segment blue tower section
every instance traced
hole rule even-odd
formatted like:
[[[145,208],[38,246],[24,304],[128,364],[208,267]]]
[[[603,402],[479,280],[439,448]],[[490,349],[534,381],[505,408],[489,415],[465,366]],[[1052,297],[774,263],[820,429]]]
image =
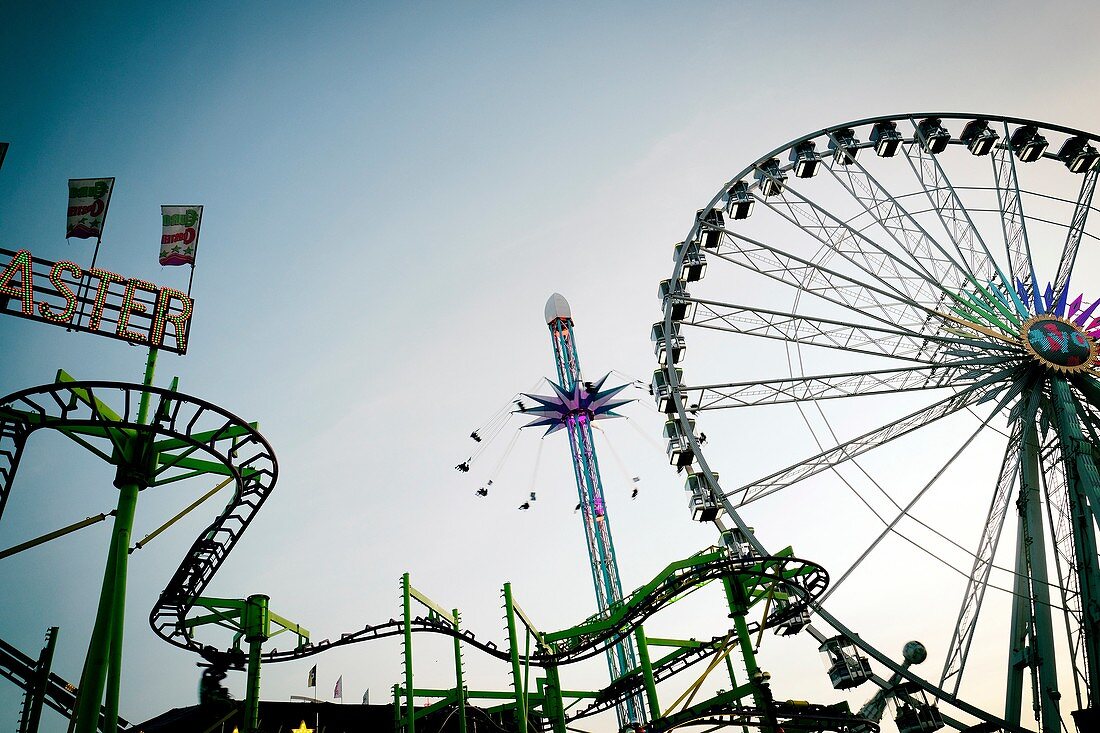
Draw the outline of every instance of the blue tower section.
[[[600,614],[622,598],[622,589],[591,426],[594,420],[618,417],[612,410],[631,401],[614,398],[626,385],[603,390],[607,375],[595,382],[583,382],[569,306],[563,295],[555,293],[547,302],[545,314],[552,339],[557,369],[558,384],[551,383],[555,396],[526,395],[538,404],[525,412],[539,417],[527,426],[548,426],[547,433],[565,429],[568,435],[580,507],[591,566],[592,579]],[[629,636],[607,650],[607,662],[612,683],[637,667],[635,650]],[[646,721],[640,690],[618,705],[617,712],[620,729],[630,723]]]

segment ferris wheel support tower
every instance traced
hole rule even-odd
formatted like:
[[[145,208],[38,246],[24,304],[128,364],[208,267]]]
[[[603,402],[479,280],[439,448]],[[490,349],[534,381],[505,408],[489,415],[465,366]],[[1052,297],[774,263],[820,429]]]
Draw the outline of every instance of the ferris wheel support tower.
[[[619,416],[611,410],[630,401],[614,398],[626,385],[603,389],[606,376],[595,382],[583,382],[569,304],[562,295],[555,293],[546,301],[545,316],[551,335],[559,383],[551,385],[556,394],[552,396],[526,395],[539,404],[524,411],[540,417],[527,426],[549,426],[547,433],[562,429],[568,433],[570,448],[598,608],[601,615],[623,596],[591,424],[595,420]],[[628,636],[607,650],[607,661],[612,683],[637,667],[636,653]],[[640,691],[624,699],[617,707],[619,727],[646,720]]]

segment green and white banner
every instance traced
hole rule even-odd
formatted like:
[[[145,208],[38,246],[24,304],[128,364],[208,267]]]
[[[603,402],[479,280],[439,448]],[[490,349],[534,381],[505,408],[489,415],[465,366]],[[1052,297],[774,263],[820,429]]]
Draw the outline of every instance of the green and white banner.
[[[103,229],[115,178],[97,178],[95,179],[69,179],[68,184],[69,191],[67,217],[66,238],[102,238]]]
[[[203,206],[197,205],[178,205],[174,206],[162,206],[162,234],[159,261],[162,266],[168,266],[190,264],[194,266]]]

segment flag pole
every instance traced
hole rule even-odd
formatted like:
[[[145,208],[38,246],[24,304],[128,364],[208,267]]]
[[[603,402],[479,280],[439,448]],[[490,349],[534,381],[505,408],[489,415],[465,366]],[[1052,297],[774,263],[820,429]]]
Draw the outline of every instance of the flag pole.
[[[80,309],[75,319],[75,323],[79,325],[83,316],[85,305],[90,287],[90,282],[92,277],[91,270],[95,269],[102,238],[102,230],[96,240],[96,245],[94,249],[90,267],[88,271],[84,272],[81,284],[83,288],[82,294],[78,298],[80,302]]]

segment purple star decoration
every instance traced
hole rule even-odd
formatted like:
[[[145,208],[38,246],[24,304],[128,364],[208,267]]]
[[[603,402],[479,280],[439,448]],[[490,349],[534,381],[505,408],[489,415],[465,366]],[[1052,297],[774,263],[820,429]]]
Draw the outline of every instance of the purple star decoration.
[[[603,387],[611,373],[592,383],[577,382],[571,391],[551,381],[548,381],[555,394],[547,396],[524,394],[539,405],[526,409],[525,413],[537,415],[537,419],[522,427],[547,426],[546,435],[565,428],[570,418],[575,418],[582,423],[587,420],[598,420],[619,417],[613,410],[632,401],[628,399],[613,399],[629,385],[622,385],[604,390]]]

